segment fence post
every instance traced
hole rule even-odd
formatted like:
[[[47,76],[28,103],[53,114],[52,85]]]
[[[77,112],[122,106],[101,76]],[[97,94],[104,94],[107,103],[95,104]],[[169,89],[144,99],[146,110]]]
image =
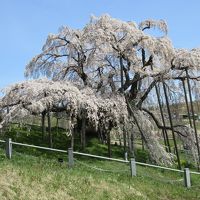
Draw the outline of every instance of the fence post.
[[[9,159],[11,159],[12,155],[12,142],[11,138],[8,138],[6,141],[6,157]]]
[[[68,148],[68,165],[70,168],[73,167],[74,163],[73,153],[73,149],[72,148]]]
[[[136,163],[134,158],[131,158],[130,162],[131,176],[131,177],[136,176]]]
[[[189,168],[184,168],[184,183],[185,187],[190,188],[191,187],[191,183],[190,172]]]
[[[126,151],[124,155],[125,157],[125,161],[128,161],[128,153]]]

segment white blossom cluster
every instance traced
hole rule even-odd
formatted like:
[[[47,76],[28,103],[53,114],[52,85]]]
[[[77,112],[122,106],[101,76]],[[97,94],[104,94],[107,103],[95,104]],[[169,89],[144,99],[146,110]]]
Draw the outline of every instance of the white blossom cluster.
[[[1,109],[9,107],[9,113],[4,113],[3,120],[1,126],[18,118],[23,118],[31,114],[38,115],[45,111],[55,112],[60,110],[66,112],[69,117],[72,117],[69,123],[74,125],[74,118],[86,118],[91,125],[97,129],[98,126],[102,126],[107,129],[111,129],[115,127],[119,129],[119,132],[121,127],[128,127],[133,122],[131,117],[129,116],[125,99],[123,96],[117,94],[109,96],[96,95],[91,88],[78,89],[75,85],[67,81],[51,81],[47,79],[39,79],[37,80],[32,80],[16,84],[11,86],[5,90],[6,92],[5,96],[1,99],[0,104]],[[150,152],[151,158],[158,163],[168,165],[172,163],[172,160],[170,156],[159,143],[153,132],[153,127],[147,116],[139,110],[135,113],[139,121],[139,123],[146,141],[146,145]],[[112,123],[112,127],[110,127],[110,123]]]
[[[170,69],[171,65],[171,61],[174,56],[174,49],[170,40],[166,36],[157,38],[144,33],[140,28],[140,26],[144,26],[142,24],[138,27],[135,22],[126,22],[112,18],[108,15],[104,15],[98,18],[94,16],[86,27],[91,43],[95,43],[94,46],[98,46],[99,53],[103,55],[112,55],[116,57],[122,55],[130,61],[132,65],[131,64],[132,73],[137,72],[144,74],[151,75],[159,74],[165,72]],[[142,63],[141,56],[138,50],[142,48],[145,49],[146,52],[153,57],[153,70],[150,68],[142,68]],[[156,22],[151,21],[151,27],[157,26],[165,32],[167,32],[167,27],[165,22],[161,20],[162,21]]]
[[[108,15],[104,15],[100,17],[92,17],[89,23],[82,29],[78,30],[67,27],[61,27],[58,34],[51,34],[49,35],[41,53],[32,59],[26,68],[25,75],[35,77],[42,75],[58,80],[69,79],[77,81],[82,79],[84,73],[87,74],[87,82],[93,85],[94,80],[98,82],[101,80],[108,80],[108,74],[113,73],[116,80],[120,77],[119,68],[120,64],[119,57],[122,57],[124,61],[124,66],[127,61],[131,64],[127,68],[130,75],[136,73],[144,74],[148,76],[159,75],[169,70],[171,66],[171,61],[174,56],[174,49],[170,41],[167,36],[159,37],[154,37],[139,30],[148,22],[144,22],[138,27],[135,22],[126,22],[113,18]],[[147,56],[152,56],[153,62],[152,61],[153,69],[149,65],[143,68],[141,53],[141,49],[145,50]],[[165,22],[161,21],[150,21],[151,27],[157,26],[166,33],[167,29]]]
[[[124,99],[121,95],[105,96],[99,96],[95,95],[94,91],[90,88],[79,89],[71,83],[67,81],[51,81],[47,79],[40,79],[36,80],[32,80],[13,85],[6,90],[5,96],[1,99],[0,106],[1,109],[9,107],[9,113],[5,113],[4,120],[0,123],[3,124],[7,123],[13,120],[17,115],[18,118],[23,117],[28,114],[33,114],[38,115],[45,111],[55,112],[60,110],[61,111],[65,111],[69,116],[73,116],[73,118],[80,117],[80,118],[84,117],[95,127],[97,127],[99,122],[104,123],[104,127],[108,127],[110,121],[114,124],[126,123],[128,119],[128,113],[126,104]]]
[[[200,48],[196,48],[191,50],[183,49],[177,49],[176,52],[175,58],[173,60],[172,65],[173,65],[175,69],[182,69],[186,68],[193,69],[199,69],[200,65]]]

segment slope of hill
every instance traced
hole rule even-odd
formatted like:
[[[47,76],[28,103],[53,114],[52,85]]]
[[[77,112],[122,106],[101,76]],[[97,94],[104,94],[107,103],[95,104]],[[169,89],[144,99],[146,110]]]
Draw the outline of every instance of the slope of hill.
[[[173,174],[158,170],[147,168],[138,167],[138,176],[133,178],[130,177],[129,166],[107,161],[102,161],[91,159],[84,159],[78,158],[75,166],[73,169],[69,169],[65,163],[59,164],[56,157],[47,158],[45,155],[39,157],[28,155],[24,153],[20,153],[14,152],[12,160],[5,159],[4,150],[0,149],[0,200],[71,200],[96,199],[94,200],[118,199],[130,200],[139,199],[151,199],[149,200],[161,199],[165,200],[169,199],[192,200],[200,199],[199,188],[200,190],[200,181],[198,181],[198,177],[193,177],[194,186],[190,189],[184,188],[180,174]],[[106,172],[100,169],[102,169],[109,169],[113,172]]]

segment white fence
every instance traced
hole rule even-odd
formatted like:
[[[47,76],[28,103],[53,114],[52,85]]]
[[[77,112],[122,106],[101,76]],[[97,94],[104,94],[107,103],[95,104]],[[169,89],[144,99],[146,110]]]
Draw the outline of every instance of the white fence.
[[[73,167],[74,165],[74,155],[86,156],[89,157],[101,159],[106,160],[119,162],[124,163],[130,163],[130,173],[132,177],[136,176],[137,174],[136,166],[138,165],[156,168],[182,173],[183,173],[184,177],[184,184],[187,188],[191,187],[191,179],[190,175],[193,174],[200,175],[200,173],[198,172],[190,171],[189,168],[185,168],[184,170],[180,170],[172,168],[165,167],[156,165],[139,162],[135,161],[135,159],[133,158],[129,159],[131,160],[129,162],[125,157],[125,160],[118,159],[106,157],[95,155],[84,153],[73,151],[72,147],[67,150],[69,151],[57,149],[39,146],[26,144],[15,142],[13,142],[10,138],[5,141],[4,140],[0,140],[1,143],[6,143],[6,157],[9,159],[11,159],[12,155],[12,151],[13,145],[17,145],[22,146],[34,148],[46,150],[57,152],[66,153],[68,154],[68,165],[69,167]]]

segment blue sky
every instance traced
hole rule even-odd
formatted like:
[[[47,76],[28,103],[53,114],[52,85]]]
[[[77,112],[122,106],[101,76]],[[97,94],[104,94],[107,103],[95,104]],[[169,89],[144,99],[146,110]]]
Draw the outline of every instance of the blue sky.
[[[58,29],[61,25],[67,25],[76,28],[81,28],[89,20],[91,13],[98,16],[102,14],[107,13],[113,17],[128,21],[132,20],[138,22],[147,19],[163,19],[167,21],[169,28],[169,35],[175,47],[180,48],[189,48],[200,47],[200,0],[141,0],[69,0],[1,0],[0,3],[0,72],[0,88],[13,83],[24,80],[24,70],[26,65],[34,55],[40,53],[42,47],[47,37],[48,33],[56,33]]]

